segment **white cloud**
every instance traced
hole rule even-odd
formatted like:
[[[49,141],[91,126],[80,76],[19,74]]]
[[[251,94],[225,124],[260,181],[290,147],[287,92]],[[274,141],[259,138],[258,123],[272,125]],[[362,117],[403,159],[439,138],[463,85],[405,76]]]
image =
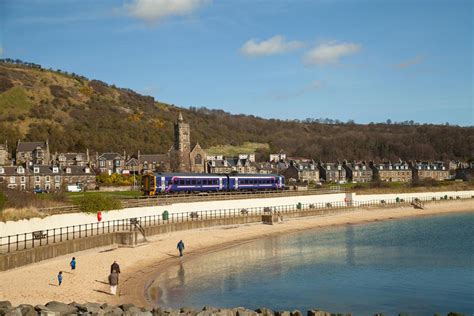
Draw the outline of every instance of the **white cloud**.
[[[415,58],[409,59],[402,62],[398,64],[394,65],[395,68],[402,69],[411,67],[421,63],[425,60],[425,57],[423,56],[416,56]]]
[[[299,89],[291,91],[274,91],[269,94],[270,98],[277,101],[284,101],[295,98],[299,97],[307,93],[319,90],[323,87],[323,82],[318,80],[316,80],[305,86]]]
[[[303,60],[305,64],[310,65],[316,65],[337,64],[341,58],[350,55],[357,53],[361,50],[361,45],[354,43],[344,43],[329,42],[320,44],[306,53]]]
[[[186,15],[191,13],[209,1],[207,0],[133,0],[132,4],[126,4],[125,8],[131,16],[145,21],[150,23],[157,22],[171,16],[177,16]]]
[[[300,41],[286,41],[284,36],[276,35],[266,40],[259,42],[253,39],[246,42],[240,49],[241,53],[247,56],[252,57],[257,57],[270,55],[283,53],[296,50],[302,48],[304,45],[304,43]]]

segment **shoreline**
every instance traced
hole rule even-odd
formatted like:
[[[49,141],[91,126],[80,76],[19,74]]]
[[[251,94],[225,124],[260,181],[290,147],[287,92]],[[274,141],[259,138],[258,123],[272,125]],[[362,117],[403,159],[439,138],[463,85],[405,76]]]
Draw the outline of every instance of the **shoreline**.
[[[415,209],[411,207],[378,208],[358,209],[343,213],[320,216],[285,219],[284,223],[273,225],[264,225],[260,223],[230,226],[223,226],[169,233],[151,237],[149,243],[133,248],[123,248],[109,247],[88,250],[74,254],[78,262],[76,271],[69,272],[68,263],[73,255],[59,257],[35,264],[0,273],[0,300],[8,300],[17,305],[22,303],[37,304],[44,304],[49,301],[103,302],[110,304],[132,303],[139,306],[153,306],[145,297],[146,290],[157,274],[180,261],[188,261],[199,256],[274,235],[292,233],[327,227],[351,224],[359,224],[386,220],[464,212],[474,212],[474,199],[461,201],[430,202],[425,204],[425,209]],[[119,296],[110,296],[107,281],[110,265],[115,259],[119,263],[122,271],[119,287]],[[175,248],[181,238],[186,244],[185,256],[180,259]],[[56,275],[59,270],[66,271],[62,287],[56,285]]]

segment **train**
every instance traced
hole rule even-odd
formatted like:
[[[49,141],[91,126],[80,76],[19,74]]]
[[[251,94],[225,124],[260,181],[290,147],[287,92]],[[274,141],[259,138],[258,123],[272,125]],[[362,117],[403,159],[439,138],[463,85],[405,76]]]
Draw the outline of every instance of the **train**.
[[[275,174],[206,174],[184,173],[159,173],[157,172],[143,175],[142,180],[142,190],[145,196],[153,196],[162,193],[166,194],[171,193],[217,192],[228,191],[266,191],[284,190],[285,186],[285,180],[283,176]]]

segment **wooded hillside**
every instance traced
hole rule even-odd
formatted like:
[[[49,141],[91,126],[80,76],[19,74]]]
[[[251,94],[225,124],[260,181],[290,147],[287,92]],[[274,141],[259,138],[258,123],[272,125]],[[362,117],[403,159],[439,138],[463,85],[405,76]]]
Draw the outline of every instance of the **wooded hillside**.
[[[241,145],[245,142],[268,143],[270,148],[259,149],[265,154],[283,149],[290,155],[309,157],[327,161],[361,159],[421,159],[471,159],[474,154],[474,128],[438,125],[421,125],[411,122],[403,124],[372,124],[364,125],[331,121],[327,124],[309,120],[304,122],[298,121],[267,120],[250,115],[232,115],[221,110],[197,109],[186,109],[162,103],[149,96],[144,96],[128,89],[118,88],[96,80],[91,80],[78,75],[43,69],[38,65],[10,61],[0,63],[0,144],[7,140],[11,151],[18,140],[39,141],[49,139],[51,151],[82,151],[88,148],[92,152],[116,151],[121,152],[164,153],[171,147],[173,139],[173,123],[181,109],[186,122],[190,123],[192,143],[198,141],[203,148],[219,145]]]

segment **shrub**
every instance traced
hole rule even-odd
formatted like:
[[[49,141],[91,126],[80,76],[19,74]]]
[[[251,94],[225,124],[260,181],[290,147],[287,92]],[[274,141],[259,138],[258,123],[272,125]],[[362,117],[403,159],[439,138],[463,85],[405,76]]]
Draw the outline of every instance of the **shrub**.
[[[89,213],[95,213],[99,211],[106,211],[120,209],[122,208],[120,201],[110,196],[94,194],[95,195],[86,195],[80,198],[76,202],[82,212]]]
[[[3,192],[0,192],[0,210],[4,210],[3,209],[5,206],[7,199],[5,195],[4,196]]]

